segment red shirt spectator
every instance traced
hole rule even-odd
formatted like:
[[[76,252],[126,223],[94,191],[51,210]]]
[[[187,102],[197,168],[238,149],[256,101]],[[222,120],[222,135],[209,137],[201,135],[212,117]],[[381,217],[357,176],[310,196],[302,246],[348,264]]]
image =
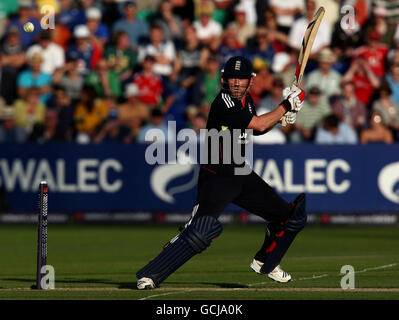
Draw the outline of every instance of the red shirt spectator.
[[[384,62],[386,57],[388,53],[388,47],[380,42],[381,36],[379,32],[373,29],[368,35],[368,44],[360,47],[354,53],[354,57],[363,57],[374,73],[379,77],[384,77],[385,71],[384,66]]]
[[[371,68],[367,62],[362,56],[353,60],[349,69],[342,78],[341,83],[352,82],[355,88],[355,94],[357,99],[367,106],[374,92],[380,85],[380,78],[373,72]]]
[[[368,105],[373,94],[375,89],[370,82],[367,76],[363,74],[358,73],[353,76],[352,80],[355,85],[355,94],[357,99],[363,103],[363,104]]]
[[[151,56],[146,56],[142,64],[143,69],[141,73],[137,74],[132,81],[138,86],[140,93],[139,97],[140,101],[148,105],[154,106],[158,106],[160,101],[163,90],[162,81],[160,77],[153,72],[153,66],[155,59]]]

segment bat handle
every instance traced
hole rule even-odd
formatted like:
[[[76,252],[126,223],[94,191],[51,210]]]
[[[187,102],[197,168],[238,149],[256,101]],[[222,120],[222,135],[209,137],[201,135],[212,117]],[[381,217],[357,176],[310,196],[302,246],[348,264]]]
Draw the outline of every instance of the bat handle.
[[[299,87],[299,82],[297,78],[295,77],[294,81],[292,82],[291,87],[290,86],[291,91],[296,91]]]

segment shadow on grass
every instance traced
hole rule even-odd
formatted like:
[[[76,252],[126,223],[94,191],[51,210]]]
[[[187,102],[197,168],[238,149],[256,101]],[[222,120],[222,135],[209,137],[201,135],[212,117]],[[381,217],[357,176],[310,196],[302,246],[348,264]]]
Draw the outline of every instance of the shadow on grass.
[[[164,284],[165,287],[168,284],[170,284],[182,286],[192,287],[205,286],[203,287],[210,286],[222,288],[248,288],[248,286],[246,285],[234,283],[228,283],[208,282],[169,282],[168,280],[167,284]]]
[[[129,282],[117,282],[107,279],[56,279],[54,284],[70,284],[72,288],[76,284],[88,285],[88,287],[92,287],[93,284],[112,285],[113,285],[121,289],[136,289],[136,283],[135,281]],[[11,278],[5,278],[1,280],[8,281],[10,281],[30,283],[35,284],[36,280],[35,279]]]
[[[73,287],[79,284],[83,287],[91,287],[95,284],[100,285],[112,285],[120,289],[128,289],[137,290],[136,281],[128,282],[118,282],[107,279],[56,279],[55,283],[61,284],[65,284],[70,285]],[[167,282],[164,286],[169,284],[173,285],[182,286],[192,287],[201,286],[210,286],[222,288],[248,288],[248,286],[246,285],[234,283],[203,282],[197,282],[199,283],[191,282]],[[19,278],[5,278],[1,280],[10,281],[21,282],[35,284],[36,280],[35,279]]]

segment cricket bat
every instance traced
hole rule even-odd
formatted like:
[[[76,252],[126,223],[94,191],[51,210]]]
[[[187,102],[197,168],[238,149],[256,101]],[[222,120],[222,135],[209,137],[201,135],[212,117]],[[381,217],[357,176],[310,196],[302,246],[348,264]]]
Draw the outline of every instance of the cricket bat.
[[[325,11],[324,7],[320,7],[315,14],[313,18],[310,22],[305,33],[299,53],[296,70],[295,77],[291,87],[292,90],[301,87],[304,73],[308,60],[311,50],[319,28],[321,22],[324,15]],[[285,117],[282,117],[281,122],[282,126],[286,126]]]

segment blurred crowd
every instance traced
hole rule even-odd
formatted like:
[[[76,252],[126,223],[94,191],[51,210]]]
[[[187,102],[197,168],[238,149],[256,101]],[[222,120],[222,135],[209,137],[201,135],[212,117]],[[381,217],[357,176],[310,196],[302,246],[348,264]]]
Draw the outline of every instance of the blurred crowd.
[[[291,84],[294,78],[298,54],[306,28],[318,7],[325,6],[326,12],[313,46],[303,82],[307,97],[294,125],[276,127],[266,135],[254,138],[254,143],[271,144],[294,143],[349,144],[364,143],[394,143],[399,141],[399,0],[157,0],[135,1],[111,0],[9,0],[0,2],[0,143],[38,143],[59,142],[82,143],[142,143],[149,128],[158,128],[168,137],[168,121],[175,121],[177,129],[192,128],[198,133],[206,124],[210,104],[221,88],[220,70],[231,56],[243,55],[252,60],[257,76],[251,91],[259,115],[273,109],[281,101],[283,88]],[[33,22],[34,32],[25,32],[23,27],[26,22]]]

